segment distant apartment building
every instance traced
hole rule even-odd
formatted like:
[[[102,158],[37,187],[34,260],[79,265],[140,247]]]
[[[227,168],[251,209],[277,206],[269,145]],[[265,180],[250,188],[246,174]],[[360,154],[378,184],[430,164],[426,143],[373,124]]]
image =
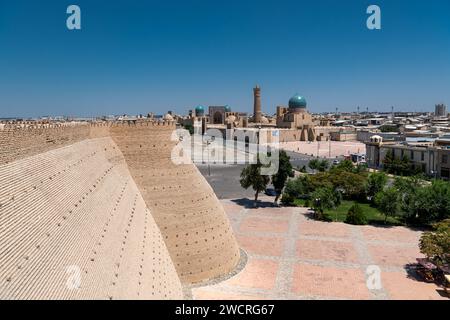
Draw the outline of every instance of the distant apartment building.
[[[430,177],[441,178],[446,180],[450,180],[450,142],[449,140],[447,146],[442,139],[440,146],[435,142],[426,141],[402,142],[383,142],[383,138],[377,135],[371,137],[370,141],[366,143],[366,161],[369,168],[376,169],[383,169],[383,162],[389,152],[397,159],[402,159],[405,155],[409,160],[412,168],[419,170]]]
[[[438,117],[447,117],[448,113],[447,114],[447,109],[446,105],[442,104],[437,104],[435,107],[435,116]]]
[[[402,134],[397,132],[378,132],[370,130],[358,130],[357,133],[357,141],[364,142],[369,142],[371,137],[375,135],[382,137],[383,141],[405,141],[406,137]]]
[[[438,177],[439,177],[445,180],[450,180],[450,148],[445,148],[447,149],[440,149],[438,153],[438,160],[439,158],[437,171]]]

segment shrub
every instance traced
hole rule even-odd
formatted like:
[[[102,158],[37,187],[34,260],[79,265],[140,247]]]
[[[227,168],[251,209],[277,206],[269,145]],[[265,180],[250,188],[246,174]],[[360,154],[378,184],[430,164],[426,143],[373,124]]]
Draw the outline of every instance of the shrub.
[[[345,223],[356,225],[366,225],[367,223],[367,219],[361,207],[356,202],[348,211]]]
[[[295,198],[288,193],[283,193],[281,200],[281,202],[283,205],[290,206],[294,205],[294,202]]]
[[[420,251],[429,259],[433,262],[438,265],[445,265],[450,263],[450,218],[439,223],[434,225],[434,231],[430,232],[424,232],[420,240]]]
[[[311,202],[308,198],[306,201],[305,199],[304,206],[306,208],[310,208],[311,206]]]

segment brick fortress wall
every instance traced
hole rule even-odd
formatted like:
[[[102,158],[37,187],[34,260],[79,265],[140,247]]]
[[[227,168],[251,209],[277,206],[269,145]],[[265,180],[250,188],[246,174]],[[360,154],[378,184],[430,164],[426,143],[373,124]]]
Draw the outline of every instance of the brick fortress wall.
[[[169,158],[175,142],[170,142],[170,136],[175,127],[174,123],[138,122],[139,123],[87,124],[74,123],[65,125],[26,123],[0,124],[0,222],[3,226],[0,231],[0,298],[88,298],[123,299],[132,298],[182,298],[180,282],[198,282],[226,274],[235,267],[239,259],[239,250],[223,209],[210,186],[193,165],[175,166]],[[83,290],[67,290],[67,273],[65,268],[70,265],[80,265],[83,273]],[[10,251],[13,246],[19,250]]]
[[[111,136],[122,151],[127,162],[130,171],[157,223],[168,247],[173,261],[182,282],[192,283],[211,279],[228,273],[235,268],[240,258],[239,249],[228,220],[223,208],[211,187],[193,164],[175,165],[170,158],[177,141],[171,141],[171,135],[176,128],[174,123],[162,123],[142,122],[128,125],[113,125],[110,129]]]

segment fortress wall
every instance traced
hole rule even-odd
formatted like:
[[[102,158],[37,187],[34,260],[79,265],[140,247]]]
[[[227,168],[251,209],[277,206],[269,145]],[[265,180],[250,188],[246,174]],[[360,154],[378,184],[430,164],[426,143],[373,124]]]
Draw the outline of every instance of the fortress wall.
[[[240,258],[239,249],[224,210],[211,188],[195,166],[191,164],[183,165],[174,165],[171,160],[171,152],[177,142],[170,141],[170,137],[176,126],[172,123],[159,124],[148,122],[133,124],[118,124],[110,127],[110,134],[123,153],[131,173],[162,234],[180,278],[184,282],[198,282],[226,274],[234,269]]]
[[[5,137],[13,137],[12,142],[6,141],[10,157],[5,153],[2,145],[0,168],[0,299],[182,299],[181,284],[160,232],[140,192],[130,175],[121,152],[110,138],[89,139],[73,143],[94,134],[100,135],[107,134],[107,129],[96,130],[86,126],[76,126],[72,128],[58,129],[33,129],[33,133],[26,130],[12,131],[0,130],[0,136],[5,143]],[[80,288],[76,290],[77,278],[81,279]],[[37,141],[25,141],[33,136]],[[18,151],[13,150],[16,142],[19,147]],[[21,159],[9,163],[15,156]],[[34,136],[37,130],[42,134]]]
[[[104,124],[72,123],[56,124],[0,124],[0,165],[11,162],[64,146],[90,138],[108,137],[108,125]]]

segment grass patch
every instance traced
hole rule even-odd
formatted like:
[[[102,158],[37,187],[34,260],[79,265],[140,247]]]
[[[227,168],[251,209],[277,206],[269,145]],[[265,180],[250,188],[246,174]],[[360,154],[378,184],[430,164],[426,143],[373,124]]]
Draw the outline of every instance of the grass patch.
[[[346,220],[347,213],[350,208],[355,202],[353,201],[343,200],[340,206],[333,210],[326,210],[324,213],[324,220],[328,221],[343,222]],[[369,224],[384,224],[384,215],[376,208],[367,203],[358,202],[366,217]],[[388,225],[404,225],[398,218],[392,217],[388,217],[387,222]],[[294,199],[294,206],[305,207],[306,200],[302,199]]]
[[[295,199],[294,201],[294,205],[300,207],[304,207],[306,203],[306,200],[302,199]]]
[[[349,208],[356,202],[344,200],[339,207],[333,210],[325,210],[324,215],[325,219],[331,221],[344,222],[346,218]],[[376,208],[367,203],[358,202],[364,213],[366,217],[369,224],[384,224],[384,215]],[[388,225],[402,225],[401,221],[394,217],[388,217],[387,222]]]

